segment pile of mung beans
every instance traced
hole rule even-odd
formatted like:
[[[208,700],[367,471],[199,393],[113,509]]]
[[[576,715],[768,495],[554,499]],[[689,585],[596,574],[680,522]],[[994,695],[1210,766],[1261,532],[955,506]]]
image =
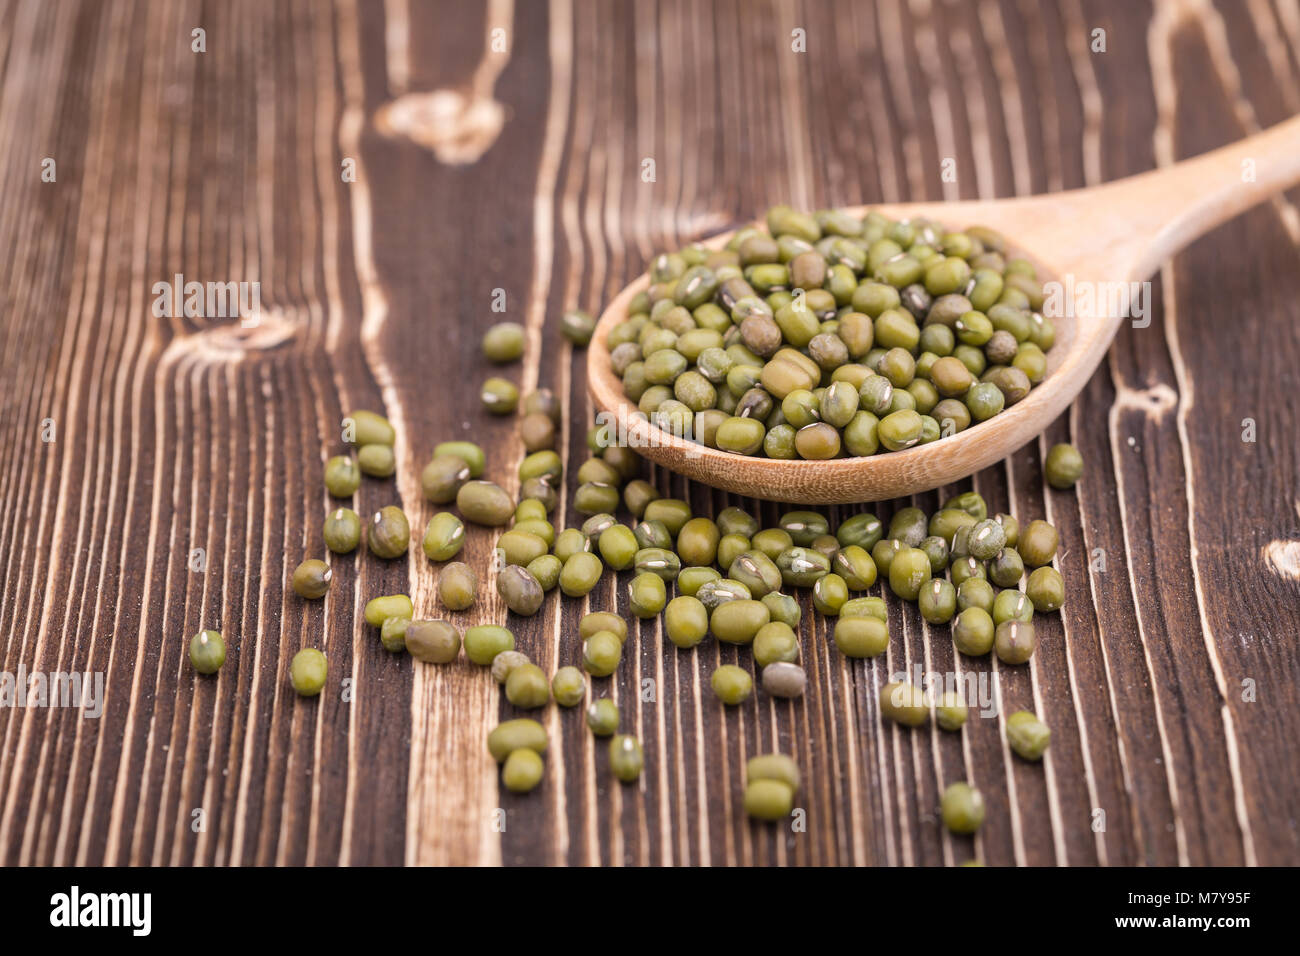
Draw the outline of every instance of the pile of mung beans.
[[[835,620],[832,642],[846,659],[875,658],[886,651],[890,638],[885,598],[866,594],[879,583],[917,606],[927,623],[950,625],[956,651],[1024,665],[1037,648],[1033,616],[1059,610],[1064,600],[1056,530],[1046,522],[993,514],[975,491],[955,495],[932,514],[906,506],[885,521],[865,510],[834,527],[818,511],[790,510],[768,527],[737,506],[706,517],[639,477],[640,459],[597,425],[585,436],[589,455],[577,470],[572,509],[583,521],[559,530],[550,521],[566,486],[563,462],[555,448],[563,408],[552,392],[541,388],[520,400],[517,385],[493,376],[481,388],[489,414],[520,413],[519,433],[526,452],[517,469],[518,499],[487,477],[487,454],[472,441],[438,443],[419,478],[424,497],[438,507],[419,539],[425,557],[439,566],[437,601],[452,613],[473,608],[479,596],[480,572],[458,558],[471,525],[499,528],[491,582],[512,614],[537,615],[550,591],[584,599],[608,571],[629,572],[629,607],[643,621],[662,616],[665,635],[682,651],[708,639],[750,648],[762,692],[782,700],[802,697],[808,681],[800,659],[801,602],[791,592],[809,588],[814,610]],[[890,355],[907,323],[926,318],[910,351],[975,365],[997,333],[1010,333],[1018,348],[1050,341],[1050,326],[1031,316],[1018,325],[1009,318],[1033,307],[1033,270],[1003,257],[1001,240],[983,230],[947,235],[929,224],[853,220],[836,213],[805,217],[782,207],[768,215],[771,237],[754,230],[741,234],[722,260],[697,248],[657,260],[635,346],[647,359],[667,351],[723,374],[731,397],[688,412],[736,412],[735,420],[762,418],[769,427],[753,453],[783,427],[800,453],[788,412],[757,393],[788,399],[799,389],[772,389],[761,377],[771,363],[738,361],[747,354],[760,358],[755,329],[771,321],[786,344],[766,350],[773,362],[794,347],[820,364],[808,376],[824,384],[794,399],[809,415],[799,432],[819,421],[840,423],[849,453],[869,453],[847,435],[861,415],[928,412],[957,393],[931,396],[935,362],[925,361],[925,375],[898,382]],[[516,709],[576,708],[589,698],[588,684],[617,672],[629,634],[627,620],[607,610],[584,615],[566,663],[549,676],[516,646],[514,631],[502,624],[480,624],[461,631],[444,618],[418,618],[410,596],[395,594],[369,598],[363,616],[386,650],[439,666],[465,659],[488,670]],[[325,462],[324,486],[332,498],[351,498],[365,475],[385,479],[396,472],[395,428],[380,414],[357,410],[346,419],[345,438],[356,450]],[[325,515],[321,536],[329,552],[347,555],[362,546],[384,561],[406,556],[412,543],[410,523],[399,506],[383,506],[366,522],[342,504]],[[549,735],[539,721],[521,717],[500,723],[486,741],[508,791],[526,793],[541,783]],[[773,821],[790,816],[800,787],[800,768],[787,754],[755,755],[747,764],[744,806],[754,819]],[[933,714],[941,730],[960,732],[968,714],[965,703],[952,693],[933,703],[914,685],[891,682],[880,689],[879,712],[902,726],[923,727]],[[645,759],[638,739],[619,732],[619,707],[593,691],[584,715],[593,735],[608,739],[609,771],[625,784],[639,780]],[[875,377],[914,401],[887,412],[877,404],[825,419],[847,381],[857,389]],[[980,792],[960,782],[943,793],[942,818],[953,833],[973,833],[984,819]],[[1033,714],[1022,710],[1006,719],[1008,745],[1025,760],[1039,760],[1048,746],[1051,731]],[[723,706],[738,706],[755,693],[751,669],[729,663],[713,669],[709,684]],[[327,681],[327,660],[319,650],[305,647],[291,661],[289,680],[300,696],[317,696]],[[523,355],[523,327],[503,321],[483,336],[484,357],[503,365]],[[307,601],[326,597],[333,576],[327,561],[308,557],[292,572],[291,588]],[[190,660],[199,674],[215,674],[226,657],[221,634],[205,629],[191,640]],[[1073,446],[1057,445],[1044,466],[1052,487],[1070,488],[1083,470]],[[811,327],[791,317],[792,299],[771,301],[785,286],[832,308]],[[589,343],[595,323],[585,312],[567,312],[560,329],[575,346]],[[831,337],[862,363],[821,364],[815,357]],[[683,367],[672,383],[688,389],[710,375]],[[974,310],[994,327],[987,337],[972,335]],[[726,332],[710,327],[724,303],[731,311]],[[737,296],[743,282],[768,294]],[[1009,345],[1003,369],[1017,369]],[[994,323],[975,304],[1003,318]]]
[[[925,220],[893,221],[873,211],[861,218],[839,209],[804,213],[779,205],[767,211],[766,228],[741,228],[721,250],[695,244],[653,259],[646,289],[630,300],[627,317],[608,334],[611,365],[637,412],[662,429],[724,451],[782,459],[827,459],[903,450],[961,432],[1019,402],[1043,379],[1056,330],[1040,311],[1044,293],[1033,263],[1011,254],[1002,236],[981,226],[954,232]]]

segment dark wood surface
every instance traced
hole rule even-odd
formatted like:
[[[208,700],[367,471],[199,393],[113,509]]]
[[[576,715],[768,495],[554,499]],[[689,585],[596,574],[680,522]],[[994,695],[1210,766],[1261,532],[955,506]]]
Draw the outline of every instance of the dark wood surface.
[[[416,550],[408,562],[342,557],[324,605],[299,601],[285,584],[298,560],[321,552],[322,467],[351,408],[383,409],[399,428],[399,478],[363,484],[358,511],[399,501],[420,530],[435,509],[420,497],[417,472],[438,440],[471,436],[489,448],[490,472],[512,489],[520,449],[511,419],[487,421],[477,408],[478,342],[498,287],[530,335],[526,361],[507,374],[568,399],[562,454],[575,473],[589,416],[582,359],[555,330],[563,308],[598,309],[659,250],[749,219],[777,200],[809,205],[1029,194],[1119,178],[1234,140],[1300,110],[1300,11],[1294,2],[919,2],[515,3],[88,3],[0,2],[0,436],[0,670],[103,672],[107,702],[98,720],[68,708],[0,708],[0,863],[9,864],[733,863],[858,864],[1293,864],[1300,860],[1300,659],[1300,513],[1297,383],[1300,220],[1292,196],[1231,221],[1162,269],[1151,326],[1124,330],[1083,396],[1039,441],[960,485],[880,508],[882,514],[974,486],[995,508],[1057,524],[1070,604],[1039,621],[1040,649],[1029,668],[1000,668],[1002,712],[1036,709],[1054,729],[1049,758],[1033,766],[1009,755],[999,719],[972,719],[961,736],[882,725],[874,696],[889,674],[919,662],[938,672],[954,668],[950,635],[890,598],[892,642],[887,659],[846,662],[804,596],[803,658],[811,685],[799,703],[759,695],[725,714],[707,687],[712,668],[750,656],[712,642],[682,654],[652,621],[636,627],[610,693],[645,746],[647,769],[638,787],[617,785],[578,712],[545,711],[552,740],[544,786],[525,798],[501,790],[483,738],[511,709],[483,669],[423,666],[385,652],[360,617],[367,597],[404,590],[434,616],[437,569]],[[477,121],[453,157],[387,123],[391,101],[441,88],[470,91],[505,107],[499,136]],[[795,754],[805,773],[806,833],[750,824],[739,807],[744,757],[776,748]],[[221,319],[153,318],[153,286],[179,272],[196,281],[260,281],[265,314],[255,330]],[[548,670],[579,658],[575,624],[587,607],[626,610],[625,576],[607,578],[586,602],[551,597],[538,617],[510,620],[521,646]],[[936,818],[939,792],[964,777],[986,793],[988,819],[977,840],[947,836]],[[288,659],[304,645],[328,652],[331,684],[317,701],[298,700],[287,684]],[[1039,465],[1048,445],[1069,438],[1089,464],[1077,492],[1048,490]],[[219,626],[231,648],[219,678],[196,679],[185,658],[189,634]],[[703,511],[746,502],[648,469],[646,476]],[[489,588],[460,624],[507,619]],[[494,534],[474,529],[466,558],[485,568]],[[484,47],[494,25],[506,29],[508,53]],[[807,53],[791,52],[792,29],[806,30]],[[207,552],[206,571],[189,570],[192,548]],[[193,28],[206,30],[206,53],[191,51]],[[1089,51],[1095,28],[1106,31],[1106,53]],[[1258,441],[1242,442],[1243,418],[1257,422]],[[941,180],[943,159],[956,159],[957,182]],[[655,159],[656,182],[641,181],[642,159]]]

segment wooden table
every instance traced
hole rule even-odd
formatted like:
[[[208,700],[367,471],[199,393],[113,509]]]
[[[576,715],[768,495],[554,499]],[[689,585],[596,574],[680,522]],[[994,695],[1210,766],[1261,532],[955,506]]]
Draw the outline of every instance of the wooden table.
[[[400,502],[420,532],[435,508],[421,498],[417,474],[438,440],[473,437],[488,449],[491,473],[512,489],[520,451],[513,419],[488,420],[477,407],[481,330],[504,317],[527,325],[527,361],[506,371],[525,388],[550,387],[568,402],[561,449],[572,477],[585,456],[584,354],[563,342],[555,321],[566,307],[598,308],[658,251],[747,220],[775,201],[821,205],[1038,193],[1125,176],[1238,138],[1300,110],[1300,14],[1294,2],[947,2],[487,3],[84,3],[25,0],[0,4],[0,408],[0,658],[4,672],[102,672],[103,716],[72,707],[0,708],[0,860],[5,864],[663,863],[928,864],[1293,864],[1300,860],[1300,659],[1300,517],[1297,513],[1300,218],[1292,195],[1226,224],[1161,271],[1150,327],[1126,329],[1071,413],[1001,466],[909,502],[925,508],[972,486],[997,510],[1048,518],[1061,530],[1067,609],[1038,619],[1041,646],[1029,668],[998,668],[1002,718],[972,718],[962,735],[882,726],[874,696],[887,675],[914,665],[953,670],[951,638],[890,598],[893,641],[887,659],[846,662],[804,595],[807,696],[778,704],[763,694],[725,713],[707,686],[713,667],[750,657],[712,642],[678,653],[653,620],[634,627],[620,671],[606,683],[647,754],[640,785],[617,785],[578,712],[543,711],[552,740],[544,786],[525,798],[504,793],[483,742],[489,728],[514,713],[484,669],[425,666],[385,652],[360,615],[369,596],[406,590],[433,617],[437,568],[415,550],[408,562],[340,557],[324,604],[300,601],[285,584],[302,557],[322,554],[322,461],[340,451],[339,422],[352,408],[382,409],[398,428],[399,477],[363,484],[358,511]],[[803,832],[749,823],[740,808],[744,758],[777,748],[796,755],[805,773]],[[524,649],[548,670],[580,657],[575,624],[589,606],[627,611],[626,582],[609,576],[587,602],[552,597],[535,618],[510,620]],[[155,315],[155,282],[260,282],[261,320]],[[989,815],[977,841],[946,835],[936,817],[942,787],[964,777],[984,790]],[[1047,760],[1031,766],[1002,742],[1005,713],[1033,708],[1054,730]],[[306,645],[329,653],[330,685],[317,701],[297,699],[286,682],[289,658]],[[1040,476],[1044,449],[1069,438],[1089,463],[1076,492],[1050,491]],[[189,635],[220,627],[231,649],[218,678],[196,678],[185,656]],[[657,486],[709,511],[747,502],[646,469]],[[506,620],[490,586],[458,624]],[[474,529],[464,555],[485,570],[495,534]],[[439,96],[452,119],[430,126],[428,93]]]

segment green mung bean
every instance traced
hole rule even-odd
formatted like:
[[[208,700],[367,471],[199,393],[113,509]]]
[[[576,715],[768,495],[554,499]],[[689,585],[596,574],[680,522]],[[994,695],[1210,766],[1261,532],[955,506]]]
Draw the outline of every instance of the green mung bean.
[[[527,569],[518,565],[508,565],[496,575],[496,588],[503,601],[512,612],[524,616],[531,616],[539,610],[544,599],[544,592],[540,583]]]
[[[940,727],[947,731],[959,731],[964,724],[968,715],[968,708],[959,695],[954,692],[945,692],[936,705],[936,720]]]
[[[945,790],[941,799],[941,814],[944,824],[952,833],[966,835],[975,833],[983,823],[985,816],[985,804],[980,791],[964,782],[950,784]]]
[[[1015,620],[1023,622],[1032,622],[1034,609],[1032,602],[1025,593],[1012,589],[1007,589],[998,593],[991,613],[995,624],[1000,624],[1009,620]]]
[[[989,612],[978,606],[970,606],[957,615],[952,627],[952,634],[955,645],[960,652],[969,656],[983,656],[993,649],[995,638],[995,626]]]
[[[372,516],[367,533],[367,541],[370,551],[378,557],[385,559],[393,559],[405,553],[409,545],[410,535],[410,528],[405,514],[395,506],[386,506]]]
[[[309,559],[302,562],[293,572],[291,582],[292,588],[299,596],[309,599],[318,599],[324,597],[329,588],[333,572],[325,562],[317,559]]]
[[[772,822],[788,817],[793,810],[795,791],[783,781],[767,779],[750,781],[746,786],[744,796],[745,811],[749,816],[765,821]]]
[[[404,594],[397,594],[373,598],[368,601],[364,608],[363,617],[370,626],[379,628],[387,618],[392,617],[413,618],[414,610],[410,597]]]
[[[670,641],[677,647],[685,649],[698,645],[708,633],[709,623],[709,614],[703,603],[693,596],[679,595],[669,602],[664,610],[665,631]]]
[[[529,793],[539,785],[544,773],[544,763],[541,756],[532,749],[520,748],[510,753],[506,759],[502,769],[502,784],[510,791],[516,793]]]
[[[452,456],[460,459],[466,463],[470,470],[469,478],[478,478],[482,475],[485,468],[485,454],[481,447],[472,442],[460,440],[441,442],[434,449],[433,456],[435,460],[444,456]]]
[[[770,621],[770,612],[767,606],[756,600],[750,599],[736,599],[719,604],[712,610],[710,618],[710,630],[720,642],[736,644],[751,644],[759,629]]]
[[[501,526],[506,524],[513,515],[515,504],[508,494],[499,486],[491,482],[479,480],[472,480],[461,486],[457,493],[456,500],[457,507],[464,519],[473,523],[488,526]]]
[[[324,483],[331,496],[342,498],[349,497],[356,492],[361,483],[361,470],[356,460],[349,456],[336,456],[327,460],[324,471]]]
[[[640,742],[632,735],[617,735],[610,740],[608,754],[611,771],[617,779],[624,783],[632,783],[640,777],[644,764],[644,758]]]
[[[511,669],[505,681],[505,691],[507,699],[512,705],[522,709],[532,709],[544,706],[550,700],[550,685],[541,669],[530,662],[525,662]]]
[[[297,652],[291,661],[290,670],[290,681],[295,692],[304,697],[318,696],[322,690],[327,680],[327,664],[326,657],[319,649],[307,648]]]
[[[736,706],[748,699],[753,690],[753,680],[750,674],[742,668],[734,665],[723,665],[715,669],[711,677],[711,685],[715,694],[725,705]]]
[[[1083,469],[1083,459],[1077,448],[1070,444],[1058,443],[1051,448],[1044,462],[1044,474],[1049,484],[1055,489],[1069,489],[1078,481]]]
[[[456,628],[448,622],[429,620],[413,620],[408,623],[404,636],[407,651],[414,658],[425,662],[441,664],[452,662],[458,657],[461,645],[461,637]]]
[[[462,548],[466,539],[465,527],[460,518],[450,512],[441,512],[431,517],[422,541],[422,549],[428,559],[436,561],[446,561],[456,556]]]
[[[209,675],[217,672],[226,659],[226,645],[220,632],[213,630],[203,630],[194,635],[189,644],[189,658],[192,666],[200,674]]]
[[[480,625],[466,629],[463,639],[463,645],[467,656],[471,662],[480,666],[489,667],[498,653],[515,649],[515,636],[508,628],[494,625]]]
[[[564,313],[561,319],[560,329],[563,336],[576,346],[585,346],[589,344],[594,333],[596,323],[591,315],[581,310],[571,310]]]
[[[559,577],[559,585],[563,593],[570,597],[580,597],[589,593],[598,583],[604,568],[600,558],[588,551],[574,553],[565,561]]]
[[[411,620],[406,618],[390,617],[385,620],[381,626],[380,633],[381,643],[386,650],[392,653],[400,653],[406,651],[406,642],[405,635]]]
[[[385,417],[371,411],[359,410],[350,414],[344,421],[344,438],[348,443],[360,446],[375,444],[392,446],[395,442],[396,436],[395,429]]]
[[[841,653],[850,658],[874,658],[885,652],[889,643],[889,634],[886,622],[877,617],[867,615],[846,617],[841,615],[836,622],[833,634],[834,642]]]
[[[654,617],[663,610],[667,602],[667,590],[663,579],[660,575],[650,571],[642,571],[629,583],[629,596],[631,609],[636,616],[643,619]]]
[[[600,737],[607,737],[612,735],[616,732],[619,721],[619,708],[610,698],[597,698],[588,706],[586,714],[586,722],[594,735]]]
[[[1044,566],[1036,569],[1031,573],[1026,584],[1026,594],[1031,601],[1036,612],[1047,612],[1058,610],[1064,603],[1064,584],[1060,574],[1054,567]]]
[[[488,734],[487,743],[489,752],[498,763],[502,763],[513,753],[522,749],[530,750],[539,755],[545,754],[549,742],[547,733],[541,724],[529,718],[518,718],[500,723]]]
[[[1003,663],[1014,665],[1026,663],[1032,657],[1037,645],[1034,624],[1014,619],[1009,619],[997,625],[995,632],[995,650],[998,657]]]
[[[779,661],[770,664],[763,669],[761,677],[764,691],[773,696],[783,698],[796,698],[803,695],[807,682],[807,675],[802,667],[792,662]]]
[[[583,640],[600,631],[609,631],[615,633],[621,642],[626,642],[628,635],[628,626],[626,620],[619,615],[612,612],[597,611],[586,614],[579,622],[579,637]]]
[[[1025,760],[1039,761],[1050,744],[1051,730],[1032,712],[1022,710],[1012,714],[1007,718],[1006,733],[1009,745],[1014,752]]]
[[[792,663],[797,661],[799,656],[799,644],[793,628],[788,624],[774,619],[761,627],[756,634],[752,645],[755,663],[764,668],[774,663],[783,662]]]
[[[579,705],[585,697],[586,691],[586,679],[581,670],[572,666],[566,666],[558,669],[552,679],[551,684],[551,694],[559,705],[567,708],[571,708]]]
[[[597,678],[611,675],[617,668],[621,660],[623,644],[616,633],[609,631],[598,631],[583,642],[583,669]]]
[[[558,584],[563,564],[557,557],[551,554],[546,554],[540,556],[527,564],[526,568],[539,582],[544,592],[548,592],[554,589]]]
[[[884,684],[879,693],[879,704],[882,715],[907,726],[917,727],[927,722],[929,715],[929,708],[926,703],[924,691],[914,685],[901,682]]]
[[[322,531],[322,537],[327,548],[334,553],[344,554],[354,551],[360,543],[362,527],[360,519],[356,512],[347,508],[337,508],[326,517]]]
[[[450,562],[440,571],[437,583],[439,600],[450,610],[459,611],[467,609],[475,603],[478,584],[477,574],[469,565],[462,562]]]
[[[485,333],[482,340],[482,350],[485,357],[491,362],[503,364],[518,360],[523,355],[525,340],[525,331],[522,325],[512,322],[503,322],[491,326]]]
[[[396,470],[396,458],[392,447],[388,445],[374,444],[360,446],[357,455],[357,466],[362,473],[374,477],[390,477]]]

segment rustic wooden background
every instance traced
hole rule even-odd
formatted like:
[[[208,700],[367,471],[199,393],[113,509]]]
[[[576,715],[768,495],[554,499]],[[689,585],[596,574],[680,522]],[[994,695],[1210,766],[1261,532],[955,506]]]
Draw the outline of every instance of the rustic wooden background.
[[[510,485],[520,453],[511,421],[486,421],[476,407],[479,338],[496,287],[530,332],[527,361],[509,374],[569,399],[562,449],[572,473],[585,455],[584,355],[561,340],[554,319],[573,304],[595,311],[658,250],[751,218],[775,200],[807,205],[1028,194],[1117,178],[1228,142],[1300,111],[1300,8],[1291,0],[1143,3],[1128,0],[635,3],[505,2],[83,2],[0,2],[0,249],[0,669],[104,671],[108,703],[99,720],[70,709],[0,709],[0,863],[9,864],[729,863],[868,864],[1283,864],[1300,862],[1300,584],[1298,212],[1289,200],[1260,207],[1197,243],[1161,272],[1152,326],[1125,330],[1078,403],[1042,439],[968,482],[996,507],[1059,526],[1070,605],[1038,623],[1042,646],[1030,667],[1000,670],[1004,712],[1029,706],[1053,726],[1053,748],[1040,766],[1010,756],[998,720],[972,719],[960,736],[881,725],[874,694],[887,674],[916,662],[952,669],[950,636],[890,599],[894,640],[887,659],[849,664],[830,647],[823,619],[802,633],[810,691],[796,704],[757,697],[725,714],[706,686],[714,666],[750,657],[712,642],[679,654],[652,621],[639,626],[609,691],[644,744],[647,768],[639,787],[616,785],[578,712],[544,711],[553,742],[544,786],[525,798],[502,792],[483,740],[511,709],[483,669],[422,666],[384,652],[359,615],[367,597],[406,589],[432,615],[436,570],[416,549],[408,563],[338,558],[328,600],[305,605],[285,585],[298,560],[321,551],[322,461],[338,451],[338,421],[353,407],[384,409],[399,428],[400,478],[362,486],[358,511],[400,501],[420,529],[434,509],[419,496],[418,470],[438,440],[471,435],[490,449],[491,473]],[[806,774],[807,833],[748,823],[739,807],[744,757],[776,747],[796,755]],[[179,273],[198,281],[260,281],[265,316],[253,331],[226,320],[152,318],[153,284]],[[550,598],[542,615],[512,623],[524,648],[547,668],[576,660],[580,602]],[[936,818],[942,786],[965,777],[984,790],[990,810],[978,839],[947,836]],[[328,651],[331,686],[318,701],[299,700],[287,686],[287,661],[303,645]],[[1089,464],[1077,493],[1047,490],[1039,466],[1046,446],[1069,437]],[[187,636],[207,625],[224,630],[231,654],[217,679],[196,679],[186,660]],[[435,126],[405,108],[435,89],[458,91],[475,106]],[[646,472],[703,511],[743,501]],[[626,609],[624,582],[606,579],[590,606]],[[481,528],[470,535],[468,560],[486,564],[493,536]],[[461,624],[505,618],[492,593]],[[189,570],[191,549],[206,549],[207,572]],[[1258,442],[1242,442],[1243,417],[1258,422]],[[956,159],[957,183],[941,181],[943,158]],[[793,29],[806,30],[807,53],[791,52]],[[642,159],[655,159],[656,182],[641,181]],[[1106,571],[1088,571],[1093,550],[1105,551]]]

